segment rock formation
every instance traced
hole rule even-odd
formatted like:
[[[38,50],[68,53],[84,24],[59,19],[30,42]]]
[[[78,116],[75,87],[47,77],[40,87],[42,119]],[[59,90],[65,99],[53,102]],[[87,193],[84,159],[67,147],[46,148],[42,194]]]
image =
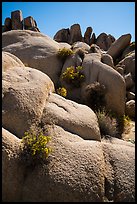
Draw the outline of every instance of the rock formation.
[[[64,63],[57,57],[57,52],[63,45],[40,33],[29,31],[14,30],[12,31],[3,33],[3,51],[9,52],[17,56],[25,65],[38,69],[46,74],[51,78],[56,88],[60,82],[59,75],[65,71],[67,67],[74,66],[83,66],[86,79],[85,85],[79,89],[75,89],[71,91],[72,89],[67,86],[68,90],[68,99],[70,99],[82,103],[82,98],[83,98],[81,90],[84,90],[84,86],[89,84],[101,78],[100,82],[106,85],[110,91],[107,98],[108,107],[116,111],[117,113],[124,114],[125,105],[126,99],[126,94],[125,90],[133,92],[132,90],[135,84],[135,55],[133,51],[115,66],[113,61],[113,57],[107,53],[105,54],[103,50],[95,44],[93,44],[90,46],[83,42],[74,42],[71,48],[75,51],[80,48],[85,52],[85,56],[83,60],[76,54],[68,57]],[[119,67],[122,71],[123,68],[123,75],[118,72]],[[98,66],[103,71],[99,71],[99,75],[97,74]],[[109,71],[111,74],[111,79],[107,79],[109,75]],[[114,92],[117,96],[113,96],[113,86],[114,88]],[[69,44],[65,43],[64,46],[69,47]],[[119,78],[118,81],[114,78],[117,76]],[[66,85],[62,82],[61,82],[62,86]],[[94,63],[95,65],[95,75],[94,72]],[[84,61],[88,58],[87,62]],[[85,68],[89,66],[91,68]],[[89,69],[89,72],[85,71]],[[114,85],[112,82],[114,79]],[[119,88],[116,88],[117,84]],[[117,98],[119,102],[116,102]],[[117,41],[121,42],[119,39]],[[121,80],[121,85],[119,84]],[[117,94],[115,93],[117,89]],[[108,73],[105,72],[108,70]],[[98,60],[98,62],[94,61]],[[116,86],[114,86],[115,82]],[[120,44],[119,47],[120,50]],[[122,48],[123,51],[123,45]],[[97,75],[97,77],[94,76]],[[114,103],[114,105],[111,104]]]
[[[22,12],[19,10],[11,12],[11,16],[12,30],[18,30],[16,29],[22,30],[23,28],[23,21]]]
[[[111,35],[110,34],[108,35],[105,33],[101,33],[96,39],[96,37],[95,33],[92,34],[93,29],[91,28],[93,27],[87,27],[87,28],[84,34],[84,37],[82,37],[80,25],[79,24],[75,24],[71,26],[69,30],[69,28],[66,29],[64,28],[60,30],[54,35],[53,39],[58,42],[66,42],[72,45],[74,43],[78,41],[84,42],[89,45],[96,44],[102,49],[106,51],[108,50],[108,49],[115,40],[115,38]],[[75,38],[74,36],[75,34]]]
[[[108,36],[106,33],[102,33],[97,37],[96,42],[96,44],[102,49],[106,51],[108,50],[111,45],[115,40],[115,38],[109,34]]]
[[[60,30],[55,34],[54,39],[55,41],[60,42],[68,42],[69,36],[70,34],[69,29],[62,29]]]
[[[119,38],[113,43],[112,44],[109,48],[107,52],[107,54],[111,55],[113,58],[114,60],[117,56],[118,58],[122,52],[130,45],[131,37],[131,35],[129,34],[125,34],[127,35],[123,35]]]
[[[14,11],[11,18],[5,18],[4,32],[2,34],[2,140],[2,201],[5,202],[135,202],[135,143],[135,129],[129,130],[130,135],[124,131],[119,140],[116,135],[113,136],[106,134],[102,136],[99,120],[96,113],[86,102],[87,96],[86,87],[92,85],[96,82],[104,86],[106,90],[105,97],[105,108],[123,118],[125,114],[131,118],[133,123],[135,120],[135,54],[134,45],[131,41],[131,34],[126,34],[121,36],[117,39],[110,35],[103,33],[96,38],[92,28],[88,26],[83,38],[81,33],[80,24],[73,24],[70,29],[62,29],[56,33],[53,40],[48,36],[38,32],[36,22],[30,15],[23,20],[21,11]],[[44,135],[51,136],[50,145],[53,151],[49,155],[46,161],[41,164],[37,163],[34,165],[27,166],[27,153],[22,154],[22,138],[25,132],[34,128],[36,130],[42,130]],[[72,66],[73,68],[79,67],[79,73],[83,74],[84,80],[77,88],[63,80],[63,75],[67,68]],[[73,51],[70,55],[63,59],[59,57],[58,52],[63,48]],[[67,94],[64,98],[56,92],[59,87],[63,87],[67,89]],[[123,141],[130,139],[132,135],[132,141]]]
[[[33,17],[30,16],[23,19],[22,12],[21,10],[18,10],[11,12],[11,18],[9,17],[6,18],[3,26],[2,27],[2,32],[4,32],[12,30],[32,30],[38,32],[40,32],[37,26],[37,24],[35,20],[34,21]]]
[[[87,28],[84,35],[84,42],[88,44],[89,46],[91,37],[92,31],[93,29],[91,27],[87,27]]]
[[[85,32],[84,37],[82,37],[81,29],[79,24],[74,24],[69,28],[71,29],[67,28],[67,29],[64,28],[60,30],[54,35],[53,39],[58,42],[66,42],[72,45],[74,43],[78,41],[83,42],[84,42],[89,45],[93,44],[94,42],[95,44],[96,38],[95,33],[92,34],[92,29],[91,27],[87,27],[86,31]]]

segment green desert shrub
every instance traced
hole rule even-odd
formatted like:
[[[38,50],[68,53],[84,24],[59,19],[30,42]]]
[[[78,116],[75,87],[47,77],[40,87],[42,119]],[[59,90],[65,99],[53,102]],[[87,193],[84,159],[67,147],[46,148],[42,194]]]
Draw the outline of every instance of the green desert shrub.
[[[128,115],[124,115],[120,117],[119,117],[124,126],[124,127],[129,125],[131,121],[131,120]]]
[[[59,50],[57,54],[57,56],[61,58],[63,60],[64,60],[69,56],[75,53],[70,49],[63,47],[65,48],[59,49]]]
[[[112,111],[113,110],[107,110],[106,107],[106,98],[105,100],[106,93],[106,87],[98,82],[93,82],[95,83],[90,84],[85,87],[84,102],[87,105],[94,111],[97,113],[98,118],[100,125],[100,127],[102,134],[107,134],[113,136],[115,135],[116,137],[121,138],[121,136],[126,126],[128,126],[128,125],[130,121],[129,117],[124,115],[122,116],[120,116]]]
[[[116,118],[118,126],[118,131],[120,136],[121,135],[127,127],[128,126],[130,125],[131,119],[129,118],[130,117],[125,115],[121,116],[114,114],[115,119]]]
[[[101,84],[100,83],[96,81],[96,82],[90,84],[85,87],[85,91],[84,100],[87,106],[88,105],[92,110],[97,111],[103,109],[105,107],[106,103],[105,97],[106,93],[106,89],[105,85]]]
[[[123,132],[127,129],[128,129],[129,125],[130,127],[131,118],[130,120],[129,116],[125,115],[119,115],[111,110],[110,110],[108,111],[107,111],[110,117],[115,119],[117,123],[117,137],[120,138],[121,138]]]
[[[62,96],[65,97],[67,96],[67,89],[63,87],[59,87],[57,90],[57,93]]]
[[[96,113],[98,120],[98,122],[100,130],[101,136],[103,137],[107,135],[114,137],[117,137],[118,132],[117,127],[117,122],[116,118],[112,117],[105,109],[101,110],[98,110]]]
[[[73,67],[75,66],[71,66],[67,68],[66,71],[64,71],[62,75],[62,79],[67,83],[75,87],[80,87],[81,83],[84,81],[85,77],[83,73],[82,74],[83,67],[81,66]]]
[[[48,142],[52,139],[51,138],[50,136],[46,136],[41,132],[37,132],[37,133],[31,130],[32,131],[25,132],[23,137],[22,138],[23,147],[22,148],[23,157],[25,158],[26,163],[30,165],[34,165],[42,162],[46,160],[51,152],[52,152],[52,149],[48,146]]]

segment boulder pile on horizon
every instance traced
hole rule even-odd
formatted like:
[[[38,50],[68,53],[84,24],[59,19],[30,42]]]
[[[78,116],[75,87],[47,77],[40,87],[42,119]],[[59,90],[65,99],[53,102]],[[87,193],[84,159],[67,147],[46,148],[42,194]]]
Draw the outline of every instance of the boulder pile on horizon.
[[[70,29],[62,29],[55,34],[54,39],[40,32],[37,27],[36,22],[32,17],[22,18],[21,11],[13,11],[11,18],[6,18],[4,28],[2,35],[2,141],[2,201],[5,202],[135,202],[135,144],[124,139],[123,134],[120,138],[107,134],[102,137],[97,113],[87,104],[87,88],[96,82],[106,87],[105,104],[106,110],[111,110],[120,117],[126,116],[130,117],[131,121],[135,123],[135,43],[131,42],[131,33],[124,34],[117,39],[110,35],[103,33],[96,38],[91,27],[88,27],[83,38],[82,36],[79,23],[72,25]],[[32,129],[42,130],[44,134],[51,137],[50,146],[53,150],[48,158],[48,162],[27,166],[27,155],[22,157],[21,150],[22,138],[26,132]],[[84,80],[80,85],[75,87],[63,80],[62,76],[69,67],[78,67],[83,68],[81,73],[85,76]],[[58,52],[64,48],[72,53],[64,59],[60,58]],[[60,86],[67,90],[67,95],[64,97],[59,95],[57,91]],[[132,136],[135,141],[135,132],[132,130]],[[131,135],[126,134],[129,139]]]
[[[4,25],[2,25],[2,32],[4,32],[12,30],[30,30],[38,32],[40,32],[37,26],[37,24],[33,17],[31,16],[29,16],[25,18],[23,18],[22,12],[21,10],[18,10],[11,12],[11,17],[7,17],[5,20]]]

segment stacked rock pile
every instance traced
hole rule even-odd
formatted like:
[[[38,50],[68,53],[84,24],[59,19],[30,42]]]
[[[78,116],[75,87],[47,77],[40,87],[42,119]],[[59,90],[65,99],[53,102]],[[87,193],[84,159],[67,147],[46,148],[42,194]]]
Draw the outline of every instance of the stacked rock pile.
[[[12,12],[11,13],[11,18],[9,17],[6,18],[3,26],[2,27],[2,32],[4,32],[12,30],[30,30],[38,32],[40,32],[37,26],[37,24],[33,17],[31,16],[29,16],[23,19],[22,11],[21,10],[17,10]]]

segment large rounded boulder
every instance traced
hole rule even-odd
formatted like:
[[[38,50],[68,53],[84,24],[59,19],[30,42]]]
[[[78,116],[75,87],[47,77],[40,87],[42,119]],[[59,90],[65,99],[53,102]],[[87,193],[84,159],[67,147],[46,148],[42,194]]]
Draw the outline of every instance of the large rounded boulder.
[[[75,134],[84,139],[89,139],[96,140],[100,141],[101,139],[100,133],[97,116],[96,115],[88,106],[79,104],[70,100],[66,100],[66,99],[56,94],[52,93],[51,94],[45,107],[43,111],[42,119],[41,120],[42,124],[53,123],[58,125],[62,127],[69,132]]]
[[[20,137],[29,129],[31,125],[38,123],[40,121],[44,106],[50,93],[54,91],[54,87],[53,83],[49,77],[43,73],[38,70],[32,69],[34,68],[24,67],[15,67],[11,69],[9,69],[5,72],[3,72],[2,81],[2,121],[3,127]]]
[[[25,65],[39,70],[45,73],[51,78],[55,85],[55,87],[58,82],[60,73],[62,68],[63,62],[59,59],[57,55],[58,51],[60,48],[60,44],[49,37],[48,36],[41,33],[27,30],[13,30],[8,32],[4,32],[2,35],[2,43],[3,51],[9,52],[13,54],[19,58]]]
[[[127,34],[120,36],[118,39],[113,42],[107,51],[107,54],[111,55],[113,59],[115,59],[120,56],[125,49],[130,45],[131,38],[131,34]]]
[[[3,50],[2,55],[2,70],[5,71],[10,68],[17,66],[20,67],[24,67],[25,66],[19,58],[12,54],[8,52],[4,52]]]
[[[97,81],[98,82],[106,87],[106,92],[107,92],[105,97],[106,99],[106,106],[109,110],[110,109],[119,115],[124,115],[125,113],[126,92],[126,86],[124,78],[115,70],[110,66],[103,63],[97,60],[94,60],[93,57],[88,54],[87,54],[84,59],[82,64],[83,68],[83,72],[85,76],[85,84],[82,89],[82,94],[83,98],[85,96],[84,89],[85,91],[84,86],[91,84]]]

